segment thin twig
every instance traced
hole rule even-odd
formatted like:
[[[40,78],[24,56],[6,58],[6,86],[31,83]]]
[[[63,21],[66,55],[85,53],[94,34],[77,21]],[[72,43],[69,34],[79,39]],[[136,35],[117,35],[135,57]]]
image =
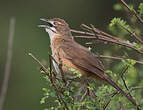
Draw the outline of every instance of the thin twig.
[[[103,110],[107,110],[106,109],[110,103],[111,102],[111,98],[110,98],[108,102],[104,105],[103,106]],[[112,97],[112,98],[120,92],[116,92],[114,93],[113,93],[111,97]]]
[[[53,80],[53,77],[51,75],[53,74],[50,74],[47,70],[37,58],[33,55],[31,54],[33,53],[29,53],[29,57],[30,55],[34,60],[35,61],[39,64],[41,69],[45,72],[45,76],[46,74],[49,78],[51,82],[51,83],[55,90],[57,94],[57,98],[59,101],[61,105],[63,105],[65,110],[69,110],[69,109],[66,103],[63,99],[61,95],[62,93],[63,95],[62,91],[59,90]]]
[[[79,102],[82,102],[87,94],[88,92],[88,87],[85,92],[79,100]]]
[[[132,9],[128,6],[124,0],[119,0],[129,11],[130,12],[137,18],[139,22],[143,24],[143,20],[137,13],[134,9]]]
[[[54,88],[57,94],[57,98],[59,101],[61,105],[65,106],[64,107],[64,110],[69,110],[69,109],[66,102],[64,101],[61,95],[62,93],[63,95],[62,91],[59,90],[53,80],[54,79],[49,77],[52,85]],[[53,75],[51,74],[50,74],[51,76]],[[62,103],[63,103],[64,104],[62,104]]]
[[[108,40],[102,37],[104,36],[101,35],[97,35],[101,37],[97,37],[99,38],[99,40],[105,41],[119,45],[124,46],[130,48],[134,50],[138,53],[143,55],[143,51],[141,51],[135,48],[134,45],[134,44],[126,42],[119,40]]]
[[[62,79],[66,86],[67,82],[68,81],[66,81],[64,73],[62,67],[63,64],[61,64],[63,63],[59,64],[59,68],[61,72]]]
[[[135,87],[131,87],[131,90],[142,89],[143,89],[143,86],[139,86]]]
[[[121,101],[119,102],[120,106],[120,110],[125,110],[122,102]]]
[[[94,36],[94,34],[92,33],[81,31],[76,30],[72,29],[70,31],[72,32],[81,34]]]
[[[10,75],[11,66],[12,56],[13,42],[14,37],[15,25],[15,18],[12,17],[10,20],[9,32],[8,47],[7,53],[6,62],[4,73],[4,78],[1,91],[0,98],[0,110],[3,110],[3,107],[5,100],[7,92],[9,79]]]
[[[53,58],[54,57],[49,54],[49,58],[50,58],[50,66],[51,66],[51,64],[52,62],[51,62],[53,60],[57,65],[59,68],[62,77],[62,79],[66,86],[67,82],[64,73],[62,69],[62,63],[60,64],[57,63],[57,61]],[[51,69],[50,69],[51,72]],[[50,67],[51,68],[51,67]]]
[[[134,45],[134,44],[126,42],[119,40],[112,39],[102,35],[96,34],[98,35],[93,36],[93,40],[94,39],[97,39],[98,38],[98,40],[112,43],[126,47],[130,48],[134,50],[138,53],[143,55],[143,51],[141,51],[135,48]],[[74,36],[76,39],[76,37],[79,38],[92,38],[91,36]],[[98,37],[96,37],[94,36],[98,36]]]
[[[49,55],[49,63],[50,75],[52,72],[52,66],[51,55]]]
[[[91,36],[93,36],[93,38],[94,38],[99,40],[108,42],[113,43],[115,44],[124,46],[132,49],[141,54],[143,54],[143,51],[141,51],[139,50],[134,47],[135,45],[132,43],[125,42],[119,39],[119,37],[116,37],[107,33],[101,31],[94,27],[94,29],[89,27],[90,26],[88,26],[84,24],[80,25],[85,28],[83,29],[87,28],[89,30],[90,29],[94,32],[92,33],[88,32],[78,31],[72,29],[71,32],[72,32],[80,34],[84,34],[81,36],[73,36],[76,37],[80,38],[78,37],[83,38],[81,37],[86,38],[92,38]]]
[[[96,55],[97,57],[102,58],[112,59],[119,60],[128,60],[128,58],[117,57],[111,56],[98,55]],[[134,60],[137,64],[139,64],[143,65],[143,62],[132,59],[130,60]]]
[[[93,36],[74,36],[74,38],[79,38],[92,39],[97,39],[97,37]]]
[[[126,83],[126,81],[124,77],[124,75],[128,69],[129,67],[130,66],[126,66],[124,70],[123,68],[123,71],[121,73],[121,78],[127,91],[129,92],[128,95],[133,98],[129,91],[129,89]],[[139,109],[140,109],[138,106],[136,107]]]
[[[121,27],[129,33],[132,35],[130,36],[132,36],[138,41],[142,44],[143,44],[143,40],[141,39],[140,38],[135,32],[131,32],[128,28],[125,27],[120,25]]]
[[[119,38],[109,34],[100,30],[96,28],[95,27],[91,28],[88,26],[84,24],[81,24],[81,27],[85,30],[89,30],[95,34],[93,35],[99,34],[107,37],[104,37],[107,38],[108,36],[108,38],[116,40],[121,40]],[[98,37],[98,36],[97,35],[97,37]]]
[[[125,88],[129,91],[129,89],[124,78],[124,74],[125,74],[129,67],[130,66],[128,66],[124,68],[121,73],[121,78],[124,84]]]

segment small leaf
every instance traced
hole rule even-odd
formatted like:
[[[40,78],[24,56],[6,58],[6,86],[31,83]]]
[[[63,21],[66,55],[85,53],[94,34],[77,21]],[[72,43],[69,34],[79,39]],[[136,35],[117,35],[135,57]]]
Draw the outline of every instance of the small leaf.
[[[92,48],[90,47],[88,47],[88,49],[90,52]]]
[[[143,3],[140,3],[138,8],[140,9],[138,11],[140,16],[142,16],[143,12]]]
[[[115,4],[113,7],[114,10],[119,11],[123,8],[122,7],[121,4]]]

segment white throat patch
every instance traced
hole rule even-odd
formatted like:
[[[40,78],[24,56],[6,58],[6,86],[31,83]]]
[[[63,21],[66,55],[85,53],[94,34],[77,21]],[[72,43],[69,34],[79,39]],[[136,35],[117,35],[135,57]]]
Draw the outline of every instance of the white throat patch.
[[[46,32],[48,32],[50,39],[51,41],[56,33],[55,34],[56,31],[57,30],[53,27],[50,28],[52,29],[45,28]],[[55,32],[53,32],[54,30]],[[53,30],[53,31],[52,32],[52,30]]]

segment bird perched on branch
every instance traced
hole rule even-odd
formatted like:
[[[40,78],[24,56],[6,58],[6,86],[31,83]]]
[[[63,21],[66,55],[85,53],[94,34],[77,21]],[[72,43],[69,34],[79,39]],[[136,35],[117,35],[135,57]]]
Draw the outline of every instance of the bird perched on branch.
[[[41,18],[40,20],[44,21],[47,24],[43,25],[39,25],[39,27],[43,27],[49,35],[50,39],[52,52],[52,57],[56,60],[52,62],[54,63],[53,64],[57,73],[60,73],[59,65],[61,61],[62,63],[62,67],[61,67],[64,74],[71,74],[71,72],[68,68],[72,68],[78,71],[80,71],[81,74],[86,77],[91,77],[102,82],[106,82],[113,86],[116,89],[129,100],[135,105],[137,105],[133,98],[129,95],[128,95],[106,74],[103,66],[101,62],[97,59],[95,55],[86,48],[74,41],[73,37],[70,30],[69,25],[62,19],[57,18],[49,19]]]

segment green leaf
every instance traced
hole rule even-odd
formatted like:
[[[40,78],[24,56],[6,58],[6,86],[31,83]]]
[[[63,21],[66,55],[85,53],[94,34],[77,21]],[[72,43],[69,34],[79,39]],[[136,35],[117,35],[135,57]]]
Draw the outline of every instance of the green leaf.
[[[138,8],[140,9],[138,11],[140,16],[142,16],[143,12],[143,3],[140,3]]]
[[[43,97],[42,99],[41,97],[40,104],[44,104],[45,103],[46,97]]]
[[[120,25],[120,26],[124,27],[129,30],[132,31],[130,27],[126,22],[127,21],[125,21],[120,18],[114,18],[111,20],[111,24],[110,22],[109,27],[112,27],[116,25]]]
[[[120,18],[117,18],[116,17],[111,20],[111,23],[109,24],[109,29],[113,34],[124,37],[124,36],[129,34],[128,31],[130,31],[130,32],[134,32],[134,30],[127,23],[126,21]],[[129,30],[127,31],[127,30]]]
[[[129,10],[134,10],[134,5],[133,4],[129,4],[128,7],[131,9]]]
[[[88,47],[88,49],[90,52],[92,48],[90,47]]]
[[[54,92],[51,92],[50,95],[51,97],[55,97],[56,96]]]
[[[122,8],[121,4],[118,3],[118,4],[113,5],[113,9],[117,11],[120,11]]]

